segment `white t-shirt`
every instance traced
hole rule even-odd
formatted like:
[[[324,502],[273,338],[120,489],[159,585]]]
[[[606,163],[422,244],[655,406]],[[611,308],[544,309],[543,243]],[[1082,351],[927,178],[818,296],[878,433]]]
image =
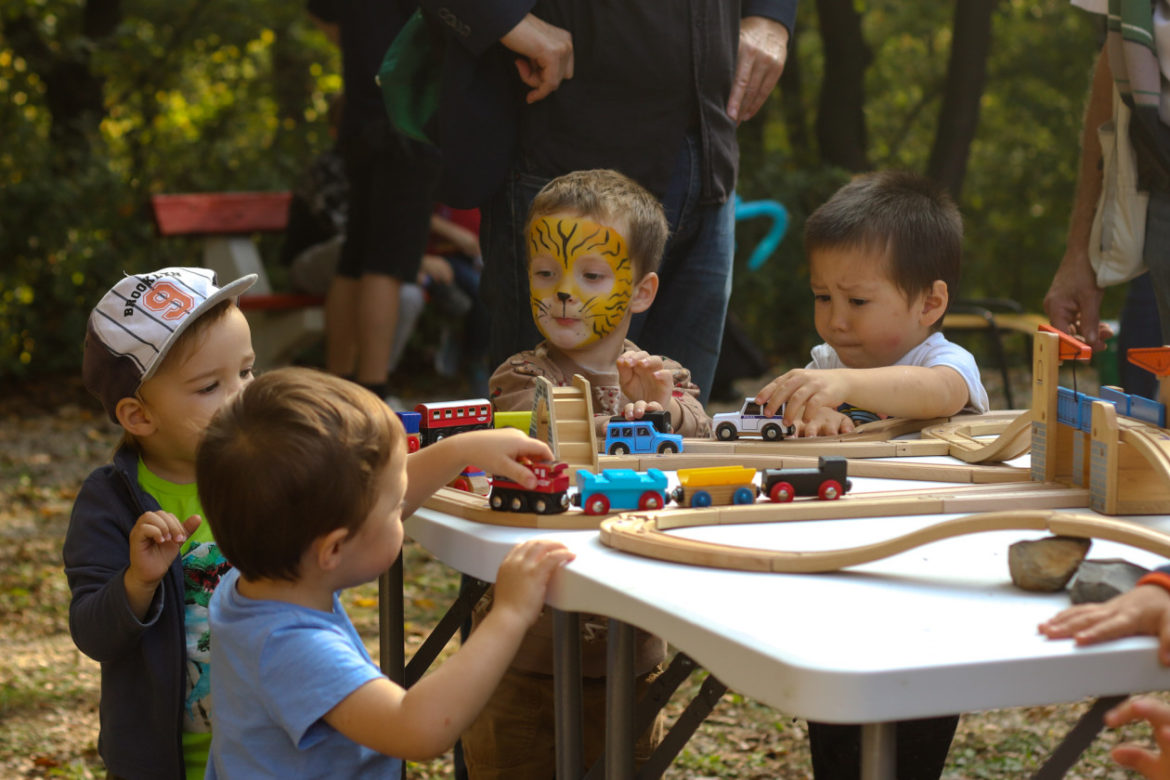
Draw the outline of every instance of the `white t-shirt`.
[[[925,340],[905,354],[894,365],[918,366],[923,367],[946,366],[955,370],[961,375],[968,387],[969,397],[963,411],[983,413],[989,410],[988,396],[982,384],[980,372],[973,356],[969,351],[948,341],[941,332],[934,332]],[[827,369],[846,368],[833,348],[827,344],[820,344],[811,349],[812,361],[805,367],[809,369]]]

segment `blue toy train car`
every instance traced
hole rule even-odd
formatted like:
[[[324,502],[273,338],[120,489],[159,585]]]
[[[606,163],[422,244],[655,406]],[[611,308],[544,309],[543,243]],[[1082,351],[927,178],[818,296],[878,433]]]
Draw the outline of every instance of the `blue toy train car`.
[[[605,514],[614,509],[630,509],[653,510],[662,508],[668,500],[666,493],[668,480],[661,470],[651,468],[644,472],[638,472],[631,469],[605,469],[598,475],[582,469],[577,471],[578,490],[572,498],[573,504],[584,508],[586,514],[593,515]]]

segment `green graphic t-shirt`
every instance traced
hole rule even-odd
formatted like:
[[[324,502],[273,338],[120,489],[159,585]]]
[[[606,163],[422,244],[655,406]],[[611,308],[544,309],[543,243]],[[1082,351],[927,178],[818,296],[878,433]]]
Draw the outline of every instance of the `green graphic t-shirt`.
[[[205,520],[179,549],[184,573],[184,592],[187,672],[182,739],[187,780],[201,780],[204,776],[211,740],[208,604],[210,597],[220,578],[229,567],[213,538],[209,524]],[[138,466],[138,480],[142,488],[156,499],[163,510],[172,513],[182,522],[192,515],[204,516],[195,483],[179,484],[165,480],[152,473],[140,458]]]

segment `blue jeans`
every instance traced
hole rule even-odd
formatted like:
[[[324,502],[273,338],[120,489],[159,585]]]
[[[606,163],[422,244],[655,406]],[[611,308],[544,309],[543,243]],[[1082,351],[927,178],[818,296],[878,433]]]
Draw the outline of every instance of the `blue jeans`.
[[[656,300],[648,312],[633,317],[628,337],[649,352],[672,358],[691,371],[693,380],[701,389],[700,402],[706,403],[717,365],[731,285],[734,248],[734,202],[730,197],[725,204],[700,205],[702,161],[698,138],[688,135],[679,155],[663,204],[671,231],[659,269],[660,285]],[[533,348],[542,338],[530,315],[526,243],[523,229],[530,203],[548,179],[514,170],[502,188],[482,207],[481,240],[485,263],[480,292],[491,314],[490,355],[492,366],[497,366],[519,351]]]

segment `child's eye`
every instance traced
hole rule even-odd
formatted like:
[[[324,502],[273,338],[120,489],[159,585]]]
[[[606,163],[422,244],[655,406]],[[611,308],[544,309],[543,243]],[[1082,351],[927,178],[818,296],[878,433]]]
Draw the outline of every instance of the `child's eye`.
[[[240,379],[248,379],[253,377],[254,373],[254,367],[250,366],[245,368],[240,371]]]
[[[854,298],[850,298],[849,301],[851,305],[856,306],[861,306],[865,305],[868,301],[866,299]]]
[[[207,395],[213,393],[219,386],[219,382],[218,381],[210,383],[210,384],[200,388],[197,392],[200,394]]]
[[[826,303],[830,301],[830,296],[826,294],[814,294],[814,301],[820,303]]]
[[[588,281],[592,282],[599,281],[605,278],[604,274],[596,272],[586,272],[583,277]]]

